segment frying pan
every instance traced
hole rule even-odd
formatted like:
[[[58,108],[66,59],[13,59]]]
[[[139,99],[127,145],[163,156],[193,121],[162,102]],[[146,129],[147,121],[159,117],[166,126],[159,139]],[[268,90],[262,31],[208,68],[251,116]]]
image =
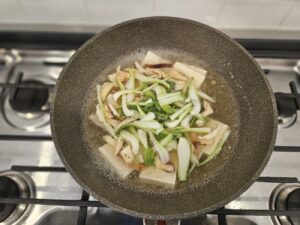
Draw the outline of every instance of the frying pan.
[[[57,82],[54,93],[54,100],[51,106],[51,126],[54,143],[60,156],[66,168],[74,178],[84,189],[98,200],[108,206],[124,213],[149,219],[176,219],[185,218],[208,212],[223,206],[237,197],[247,189],[257,178],[265,166],[272,152],[277,129],[277,113],[273,93],[261,69],[252,57],[237,43],[222,33],[210,27],[200,23],[184,19],[169,17],[150,17],[128,21],[112,27],[94,36],[78,49],[63,69]],[[148,49],[164,57],[204,67],[208,72],[206,91],[216,97],[215,112],[214,117],[228,124],[231,129],[231,135],[219,155],[205,166],[195,169],[186,182],[179,182],[174,189],[145,184],[134,178],[123,181],[114,175],[97,149],[103,144],[101,137],[105,133],[88,120],[88,115],[94,111],[96,102],[95,83],[104,81],[107,74],[112,73],[117,65],[128,66],[135,60],[142,59]]]

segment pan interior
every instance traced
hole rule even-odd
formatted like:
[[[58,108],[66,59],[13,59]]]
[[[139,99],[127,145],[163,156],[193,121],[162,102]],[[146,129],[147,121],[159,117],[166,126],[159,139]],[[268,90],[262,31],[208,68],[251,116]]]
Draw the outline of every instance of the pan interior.
[[[142,60],[145,54],[148,49],[139,49],[127,55],[119,57],[109,65],[98,75],[89,89],[85,98],[85,104],[82,110],[83,121],[82,126],[85,140],[89,154],[95,165],[97,165],[96,169],[102,171],[108,179],[120,186],[120,188],[132,189],[137,191],[148,192],[157,195],[162,195],[176,193],[176,194],[187,189],[191,190],[205,185],[222,171],[222,169],[230,160],[235,149],[235,141],[238,140],[239,116],[239,111],[237,102],[230,87],[221,75],[217,74],[210,65],[208,65],[205,61],[195,57],[185,52],[174,49],[150,49],[155,53],[174,62],[178,61],[205,68],[208,72],[207,77],[204,83],[201,87],[203,91],[216,98],[217,102],[213,105],[215,113],[212,117],[229,125],[231,132],[230,137],[225,144],[221,153],[206,166],[196,168],[186,182],[177,182],[175,189],[153,184],[150,184],[140,181],[137,173],[134,173],[124,181],[119,178],[114,172],[110,165],[103,158],[98,148],[104,144],[102,137],[105,133],[98,127],[93,124],[89,118],[90,114],[95,113],[95,107],[97,103],[96,90],[96,84],[100,84],[107,80],[107,75],[114,73],[119,64],[121,68],[130,67],[134,67],[133,62]]]
[[[164,17],[156,17],[134,20],[118,25],[98,34],[77,51],[62,72],[56,85],[54,102],[51,107],[51,126],[54,143],[63,162],[70,173],[81,186],[98,200],[109,206],[135,216],[157,219],[167,219],[187,217],[210,211],[222,206],[235,198],[244,191],[258,176],[267,162],[271,153],[276,135],[276,113],[274,100],[267,82],[263,76],[261,70],[251,57],[239,46],[223,34],[205,25],[184,19]],[[107,74],[113,72],[118,64],[124,67],[132,64],[136,59],[140,60],[149,49],[168,59],[177,60],[197,66],[201,66],[208,70],[209,74],[203,87],[205,92],[217,98],[215,106],[216,113],[213,117],[229,125],[231,130],[229,138],[220,154],[213,161],[202,167],[195,169],[187,181],[178,183],[174,190],[141,183],[135,178],[122,181],[112,172],[97,150],[103,143],[101,138],[105,133],[88,121],[88,115],[94,111],[96,99],[95,92],[95,84],[105,82]]]

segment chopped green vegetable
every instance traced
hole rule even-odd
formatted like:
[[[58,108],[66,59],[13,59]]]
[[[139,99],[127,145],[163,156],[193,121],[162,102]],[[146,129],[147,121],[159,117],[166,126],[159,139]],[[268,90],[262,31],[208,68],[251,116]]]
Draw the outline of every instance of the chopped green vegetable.
[[[144,117],[146,115],[144,111],[142,110],[141,106],[137,104],[136,106],[139,113],[140,113],[141,117]]]
[[[177,111],[171,115],[170,114],[170,119],[173,120],[174,120],[179,116],[185,111],[192,106],[192,103],[189,103],[187,104],[183,107],[181,108]]]
[[[161,85],[156,85],[153,89],[156,94],[157,97],[165,95],[167,92],[166,88]]]
[[[170,162],[169,161],[169,154],[167,150],[157,141],[152,132],[149,132],[150,141],[152,142],[153,146],[153,147],[158,154],[160,158],[160,160],[164,163]]]
[[[164,146],[165,146],[173,140],[173,134],[171,133],[169,134],[164,138],[160,141],[160,144]]]
[[[145,131],[141,129],[138,129],[137,132],[139,139],[146,150],[148,147],[147,135]]]
[[[121,137],[127,142],[131,145],[132,152],[135,154],[138,154],[139,150],[139,142],[137,138],[132,134],[127,131],[123,130],[122,130],[120,134]]]
[[[216,102],[214,98],[211,97],[205,93],[201,91],[196,92],[198,93],[199,97],[203,99],[211,102],[214,103]]]
[[[147,147],[143,153],[144,159],[144,163],[147,167],[148,166],[154,165],[155,157],[155,153],[152,148],[148,147]]]
[[[165,105],[161,107],[164,112],[168,114],[170,114],[175,113],[177,109],[174,108],[169,105]]]
[[[131,69],[129,72],[131,76],[130,77],[128,81],[126,82],[125,87],[128,90],[133,90],[135,86],[135,80],[134,71],[133,73]],[[134,97],[135,97],[133,93],[128,93],[127,96],[127,102],[129,102],[133,101]]]
[[[147,130],[151,130],[158,134],[159,133],[163,130],[163,126],[158,122],[154,120],[155,121],[135,121],[130,124],[141,129]]]
[[[143,75],[139,73],[136,74],[136,79],[142,82],[149,83],[158,83],[164,85],[166,88],[170,88],[170,86],[166,81],[159,79],[148,77]]]
[[[184,98],[181,94],[180,92],[174,92],[176,93],[171,93],[158,97],[158,101],[161,107],[165,105],[168,105],[176,102],[183,101],[184,99]]]
[[[199,113],[201,109],[201,104],[195,88],[193,84],[191,84],[189,88],[189,97],[191,100],[193,104],[193,110],[191,112],[192,115],[195,115]]]
[[[136,89],[132,89],[130,90],[122,90],[117,92],[113,94],[113,98],[115,102],[116,101],[123,95],[128,94],[137,94],[137,93],[141,94],[144,92],[139,91]]]
[[[186,180],[188,175],[193,171],[195,167],[204,165],[214,158],[220,151],[229,134],[229,127],[221,122],[210,118],[214,112],[212,103],[217,101],[202,91],[199,90],[206,76],[206,71],[198,67],[178,62],[173,62],[163,59],[149,51],[142,62],[134,62],[136,69],[131,67],[122,68],[118,66],[115,73],[109,75],[110,82],[105,82],[103,86],[97,85],[97,101],[95,109],[90,118],[93,123],[110,134],[102,137],[109,145],[110,149],[100,147],[104,155],[109,156],[107,160],[111,163],[118,163],[112,167],[124,178],[129,174],[118,170],[125,168],[140,171],[140,178],[174,186],[176,178],[181,181]]]
[[[127,106],[127,100],[126,95],[122,95],[122,110],[125,115],[125,116],[129,117],[134,115],[134,111],[129,109]]]
[[[142,121],[153,121],[155,118],[155,114],[152,112],[150,112],[146,114],[141,120]]]
[[[182,138],[179,138],[178,148],[177,152],[178,156],[178,177],[180,181],[184,181],[187,179],[187,175],[189,166],[190,158],[191,153],[190,146],[186,138],[180,137]]]
[[[177,120],[169,121],[165,122],[165,125],[170,128],[173,128],[179,125],[181,122],[187,115],[188,114],[190,113],[192,109],[191,108],[187,108],[179,117]]]
[[[175,90],[176,83],[173,81],[169,80],[165,81],[171,86],[168,88],[167,87],[168,92],[171,92]]]
[[[218,155],[221,150],[223,145],[227,139],[230,133],[229,129],[228,131],[227,129],[223,134],[223,135],[216,147],[213,153],[210,155],[203,161],[198,164],[198,166],[202,166],[206,164]]]
[[[184,128],[179,131],[184,132],[193,132],[201,134],[206,134],[211,132],[211,128],[207,127],[203,127],[199,128]]]
[[[181,122],[181,126],[185,128],[190,128],[190,122],[193,116],[191,115],[187,115]]]

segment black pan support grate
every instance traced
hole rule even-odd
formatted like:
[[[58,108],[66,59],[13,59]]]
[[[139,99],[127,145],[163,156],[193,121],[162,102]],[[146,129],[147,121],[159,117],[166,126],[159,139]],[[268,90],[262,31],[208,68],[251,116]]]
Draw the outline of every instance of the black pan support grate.
[[[245,47],[253,56],[264,58],[300,58],[299,40],[267,40],[245,39],[239,39],[239,43]],[[87,207],[107,207],[97,201],[89,200],[89,194],[83,190],[81,199],[68,200],[64,199],[49,199],[27,198],[0,198],[0,203],[13,204],[53,205],[60,206],[72,206],[80,208],[77,221],[77,225],[84,225],[86,221],[87,211]],[[32,34],[24,33],[26,42],[24,43],[24,38],[18,39],[20,34],[13,35],[9,32],[3,34],[2,39],[0,37],[0,44],[9,48],[11,44],[26,48],[31,45],[36,49],[60,49],[60,43],[64,43],[65,35],[61,35],[61,39],[57,40],[58,34],[47,34],[43,39],[44,45],[38,46],[36,39],[40,38],[41,34]],[[248,216],[300,216],[300,210],[280,210],[258,209],[233,209],[221,208],[207,214],[217,215],[219,225],[227,225],[227,216],[233,215]],[[300,106],[300,94],[297,92],[295,84],[290,83],[291,93],[274,93],[276,98],[277,104],[281,107],[278,111],[282,110],[283,114],[289,114],[293,110],[299,110]],[[21,165],[14,165],[10,168],[15,171],[28,172],[54,172],[67,173],[65,167],[49,167]],[[52,136],[17,135],[0,134],[0,141],[52,141]],[[255,182],[274,183],[299,183],[298,177],[259,177]],[[0,83],[0,88],[4,89],[29,88],[45,88],[52,89],[54,85],[45,85],[41,84],[31,85],[17,83]],[[92,34],[74,35],[72,37],[76,37],[69,47],[73,49],[79,47]],[[275,146],[274,152],[296,152],[300,153],[300,146]],[[2,40],[5,36],[12,37],[15,42],[10,43],[10,39]],[[32,43],[29,46],[27,42]],[[269,73],[265,71],[267,75]]]

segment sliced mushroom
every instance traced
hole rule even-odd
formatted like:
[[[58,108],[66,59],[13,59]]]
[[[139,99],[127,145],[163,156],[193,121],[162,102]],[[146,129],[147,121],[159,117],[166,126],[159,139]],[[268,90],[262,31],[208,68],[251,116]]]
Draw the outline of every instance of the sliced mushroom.
[[[108,119],[108,121],[114,129],[115,128],[121,123],[117,120],[113,119]]]
[[[205,121],[200,119],[197,119],[195,122],[195,125],[196,123],[197,127],[200,127],[204,125],[205,123]]]
[[[216,136],[217,136],[220,129],[219,125],[218,127],[214,129],[211,133],[207,134],[204,136],[198,136],[198,138],[199,142],[203,145],[210,145],[214,142],[214,138],[216,138]]]
[[[120,151],[120,155],[124,161],[128,164],[131,164],[133,162],[134,158],[134,156],[131,149],[130,145],[128,145]]]
[[[161,69],[156,69],[148,68],[144,70],[149,74],[147,75],[149,75],[160,78],[167,78],[167,74]]]
[[[193,152],[197,159],[199,161],[202,156],[204,152],[201,150],[201,146],[200,143],[196,143],[195,145],[194,143],[194,148]]]
[[[155,167],[161,170],[168,172],[174,172],[175,170],[175,169],[173,165],[169,163],[167,164],[163,164],[161,160],[160,160],[158,156],[155,157],[155,161],[154,163]]]
[[[100,95],[101,94],[102,101],[105,101],[107,96],[112,89],[114,85],[110,82],[105,82],[102,86],[101,91]]]
[[[203,110],[202,115],[206,117],[214,113],[213,109],[209,102],[204,100],[203,102],[204,112]]]
[[[115,155],[118,155],[120,152],[123,146],[124,142],[123,138],[119,137],[118,137],[115,150]]]
[[[107,104],[104,105],[104,110],[105,116],[106,118],[111,119],[113,118],[113,115],[110,110]]]
[[[180,73],[174,69],[166,69],[164,70],[167,76],[173,79],[180,81],[185,81],[185,83],[188,79],[188,78]]]
[[[194,143],[199,141],[198,138],[198,134],[194,132],[190,132],[189,134],[190,140]]]
[[[121,70],[117,73],[116,77],[119,82],[123,82],[128,80],[130,78],[130,74],[127,72],[125,72]]]

